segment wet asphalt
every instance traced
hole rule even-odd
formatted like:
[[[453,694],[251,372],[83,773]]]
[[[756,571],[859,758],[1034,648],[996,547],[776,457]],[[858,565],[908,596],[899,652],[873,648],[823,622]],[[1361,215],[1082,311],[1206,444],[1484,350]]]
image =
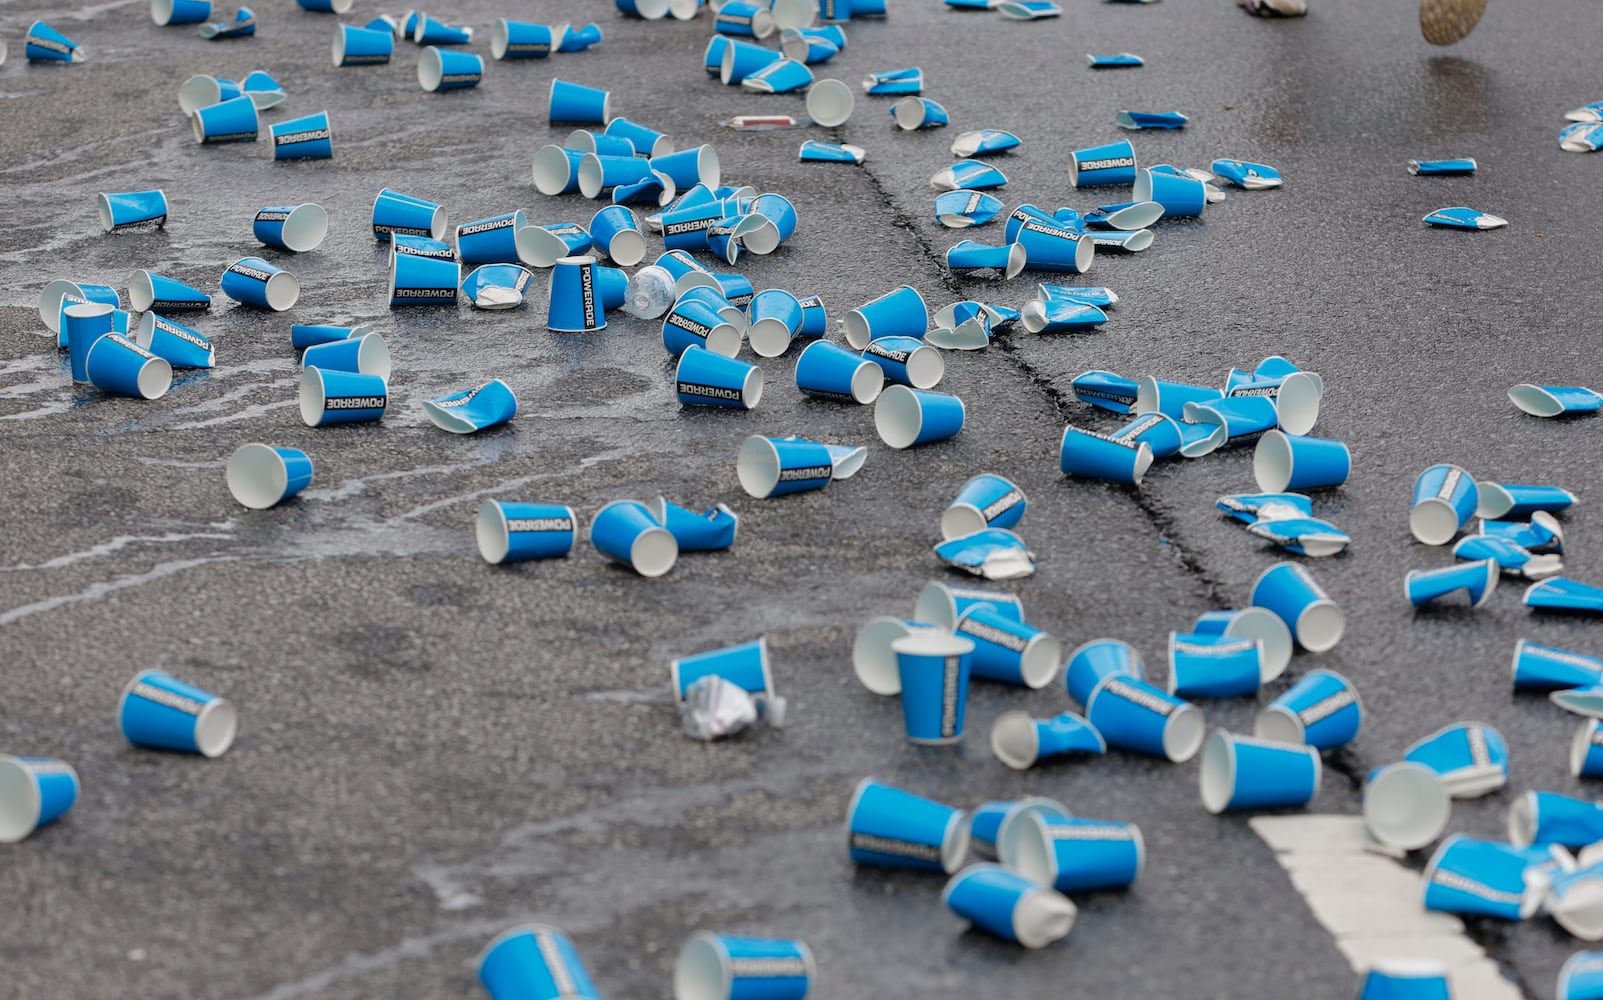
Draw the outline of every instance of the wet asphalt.
[[[28,998],[474,997],[474,955],[501,929],[534,919],[567,929],[606,997],[667,997],[677,948],[696,929],[804,938],[818,955],[818,997],[1092,996],[1349,997],[1355,975],[1242,817],[1212,818],[1197,800],[1196,769],[1123,754],[1013,773],[988,751],[991,720],[1018,707],[1044,717],[1072,707],[1058,683],[1036,693],[977,683],[962,746],[921,750],[903,740],[898,706],[859,687],[848,664],[854,630],[873,614],[905,615],[929,578],[964,583],[931,554],[939,513],[969,475],[1000,471],[1025,489],[1036,575],[1006,586],[1067,649],[1101,635],[1132,641],[1161,678],[1166,636],[1208,610],[1245,604],[1254,578],[1281,557],[1213,509],[1217,495],[1254,491],[1249,450],[1158,464],[1140,490],[1063,478],[1055,454],[1065,423],[1107,432],[1121,421],[1073,400],[1068,382],[1086,368],[1213,383],[1276,352],[1326,379],[1319,433],[1350,444],[1354,475],[1315,506],[1354,537],[1346,555],[1307,563],[1347,614],[1347,637],[1329,654],[1305,655],[1261,698],[1203,702],[1210,724],[1248,732],[1256,709],[1309,669],[1328,666],[1356,682],[1368,714],[1357,743],[1329,759],[1314,811],[1356,812],[1356,778],[1439,726],[1468,718],[1497,725],[1514,751],[1508,791],[1454,807],[1453,830],[1497,838],[1514,792],[1534,787],[1588,795],[1565,766],[1574,721],[1541,698],[1510,694],[1506,662],[1517,637],[1598,653],[1597,623],[1533,616],[1509,580],[1486,608],[1414,611],[1402,597],[1403,573],[1452,561],[1410,539],[1405,513],[1414,474],[1444,460],[1491,480],[1563,484],[1583,499],[1564,519],[1568,574],[1603,583],[1602,469],[1596,420],[1542,421],[1515,411],[1504,392],[1519,381],[1596,385],[1600,160],[1558,151],[1563,111],[1596,99],[1597,9],[1583,0],[1496,0],[1473,37],[1448,50],[1421,41],[1411,8],[1317,1],[1304,21],[1257,22],[1227,3],[1067,4],[1063,18],[1031,24],[894,0],[888,20],[851,22],[848,47],[817,74],[847,80],[916,63],[953,126],[902,134],[873,97],[842,128],[741,132],[719,124],[735,113],[801,113],[801,100],[725,89],[699,68],[710,24],[623,20],[609,4],[535,4],[517,17],[599,22],[606,40],[590,52],[490,67],[477,90],[434,96],[417,87],[410,43],[385,67],[333,70],[327,48],[337,19],[271,0],[256,38],[215,43],[152,25],[142,2],[0,8],[0,175],[9,219],[0,236],[0,752],[54,754],[76,765],[84,794],[65,820],[4,851],[0,872],[0,995]],[[963,128],[1013,129],[1024,145],[1002,159],[1004,202],[1090,208],[1121,193],[1072,190],[1063,167],[1068,150],[1121,139],[1117,109],[1186,111],[1184,131],[1132,135],[1141,162],[1204,166],[1221,155],[1272,163],[1288,179],[1282,191],[1232,192],[1200,221],[1163,221],[1145,254],[1101,257],[1085,279],[1121,296],[1103,331],[1071,336],[1003,335],[985,352],[948,354],[944,389],[966,401],[970,420],[958,439],[897,453],[877,441],[870,409],[807,400],[793,388],[794,355],[761,362],[769,390],[752,413],[679,408],[655,324],[616,314],[603,334],[546,332],[543,275],[517,312],[386,308],[385,253],[366,228],[372,196],[384,185],[445,204],[453,225],[523,207],[534,222],[586,221],[596,204],[534,192],[529,161],[570,129],[548,126],[543,101],[552,76],[612,89],[616,111],[719,153],[725,179],[791,197],[802,228],[780,253],[739,262],[754,285],[822,295],[834,315],[907,282],[935,306],[969,297],[1022,306],[1036,274],[1001,284],[948,277],[943,250],[964,235],[1000,243],[1000,222],[959,235],[934,221],[928,181]],[[840,828],[851,788],[867,774],[957,805],[1043,793],[1086,815],[1138,822],[1150,857],[1132,891],[1083,896],[1067,941],[1030,954],[969,931],[939,904],[942,878],[852,867]],[[305,290],[293,311],[273,316],[218,300],[193,324],[218,345],[215,371],[181,375],[166,399],[140,403],[73,386],[34,308],[40,287],[58,276],[118,286],[142,266],[212,291],[228,262],[253,252],[294,270]],[[491,568],[475,552],[471,522],[483,498],[560,501],[587,518],[609,500],[662,496],[696,509],[726,501],[742,518],[732,552],[683,556],[668,577],[645,581],[580,543],[569,559]],[[670,659],[766,635],[791,724],[708,746],[682,737],[667,686]],[[380,424],[309,430],[298,418],[290,322],[372,323],[396,358],[388,417]],[[194,72],[235,78],[263,67],[291,94],[266,121],[329,110],[334,160],[275,164],[266,143],[199,148],[176,104],[177,85]],[[155,666],[230,698],[242,712],[239,742],[215,762],[131,749],[117,735],[113,711],[128,676]],[[733,459],[750,433],[868,445],[864,471],[821,492],[760,502],[739,491]],[[222,481],[226,455],[248,440],[307,450],[317,477],[301,498],[264,513],[239,508]],[[1575,941],[1544,918],[1469,929],[1529,998],[1545,997]],[[463,439],[431,427],[419,402],[497,376],[521,402],[511,426]],[[317,251],[293,257],[257,247],[248,226],[256,207],[306,201],[328,208],[331,234]],[[165,188],[172,217],[160,232],[101,235],[94,192]],[[92,53],[80,67],[25,64],[19,39],[43,15]],[[1511,220],[1493,233],[1431,230],[1419,217],[1447,205],[1469,205]],[[798,163],[803,138],[851,142],[869,151],[863,167]],[[1476,157],[1474,178],[1410,178],[1407,159]],[[463,0],[448,18],[485,31],[504,5]],[[1142,54],[1139,70],[1090,71],[1088,51]]]

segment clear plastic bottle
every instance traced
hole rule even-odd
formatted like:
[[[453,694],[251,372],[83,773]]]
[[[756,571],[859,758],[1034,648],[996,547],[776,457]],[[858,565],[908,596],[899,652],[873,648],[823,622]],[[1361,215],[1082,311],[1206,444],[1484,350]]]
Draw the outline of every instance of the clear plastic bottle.
[[[628,283],[624,307],[625,311],[634,316],[649,319],[661,316],[670,308],[675,299],[676,282],[670,271],[655,265],[649,265],[640,269],[632,275]]]

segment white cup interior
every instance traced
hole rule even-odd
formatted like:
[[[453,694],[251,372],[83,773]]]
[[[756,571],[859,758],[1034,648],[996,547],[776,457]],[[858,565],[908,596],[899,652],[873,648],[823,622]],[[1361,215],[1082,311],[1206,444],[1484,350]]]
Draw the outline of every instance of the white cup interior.
[[[137,270],[129,281],[129,298],[133,311],[142,312],[149,310],[154,303],[155,295],[149,270]]]
[[[222,699],[213,699],[202,708],[195,721],[195,738],[198,750],[204,757],[215,758],[225,752],[233,742],[237,731],[237,713],[232,704]]]
[[[885,388],[875,404],[874,417],[876,429],[882,440],[891,448],[904,449],[915,443],[922,426],[922,412],[919,400],[912,390],[900,385],[892,385]]]
[[[1077,910],[1072,901],[1055,891],[1044,889],[1024,895],[1015,905],[1012,920],[1013,932],[1020,945],[1032,949],[1041,948],[1067,935],[1075,922]]]
[[[878,695],[897,695],[902,688],[895,655],[891,650],[891,643],[908,635],[911,629],[903,622],[892,617],[879,617],[871,620],[859,630],[853,646],[852,661],[855,674],[865,688]]]
[[[939,351],[927,346],[920,346],[912,351],[906,363],[906,367],[909,380],[916,389],[929,389],[939,384],[944,375],[944,362]]]
[[[594,199],[601,193],[605,185],[604,167],[599,157],[593,153],[587,153],[580,162],[578,173],[578,184],[580,192],[585,197]]]
[[[748,333],[748,339],[753,350],[759,357],[771,358],[781,356],[791,345],[792,335],[788,326],[780,319],[771,316],[759,319],[751,324]]]
[[[949,631],[955,628],[957,614],[954,601],[946,587],[938,582],[932,581],[921,590],[915,604],[914,619],[923,622],[929,622]]]
[[[757,498],[767,497],[778,483],[781,467],[779,455],[772,442],[762,436],[752,436],[743,445],[737,459],[737,476],[743,489],[750,495]]]
[[[1136,178],[1133,185],[1131,200],[1136,203],[1152,201],[1153,181],[1151,170],[1147,168],[1139,168],[1136,173]]]
[[[1057,873],[1055,853],[1047,822],[1047,816],[1038,810],[1019,817],[1008,825],[1005,838],[998,832],[997,852],[1004,865],[1043,886],[1052,887]]]
[[[443,57],[441,51],[433,46],[426,46],[420,56],[417,66],[417,79],[422,88],[426,91],[434,91],[438,89],[443,78]],[[420,22],[419,33],[423,29]]]
[[[148,400],[160,399],[170,389],[172,381],[172,368],[168,361],[158,356],[144,361],[140,368],[137,380],[137,387],[141,398]]]
[[[981,511],[969,503],[955,503],[943,512],[940,519],[939,526],[943,541],[962,537],[983,530],[988,526]]]
[[[746,409],[752,409],[756,407],[762,398],[763,388],[763,374],[760,368],[753,364],[745,375],[742,391],[742,401]]]
[[[320,370],[314,367],[306,369],[303,373],[298,392],[298,402],[300,414],[305,424],[310,427],[317,427],[323,418],[325,398],[325,391]]]
[[[968,853],[971,836],[967,814],[961,811],[954,811],[944,832],[941,848],[941,859],[943,871],[949,874],[956,873]]]
[[[824,79],[814,83],[808,90],[805,103],[808,114],[819,125],[830,127],[841,125],[851,117],[854,107],[855,99],[850,87],[842,81],[834,79]]]
[[[42,799],[34,774],[12,757],[0,756],[0,843],[13,843],[21,841],[31,833],[37,824],[42,806]]]
[[[891,110],[897,125],[904,130],[916,130],[923,123],[925,115],[925,108],[921,98],[914,96],[909,96],[896,101],[892,106]]]
[[[997,758],[1010,768],[1024,770],[1032,766],[1038,758],[1038,736],[1034,718],[1026,711],[1010,711],[998,717],[991,732],[991,747]]]
[[[103,230],[108,233],[116,226],[109,200],[103,192],[96,195],[99,219]]]
[[[647,245],[644,235],[636,230],[621,230],[615,233],[606,249],[608,255],[616,264],[626,267],[634,266],[642,261],[647,251]]]
[[[1383,844],[1408,850],[1420,849],[1435,840],[1446,828],[1451,814],[1451,798],[1436,773],[1421,765],[1406,762],[1388,767],[1364,789],[1362,810],[1366,826],[1373,837]]]
[[[1572,741],[1570,755],[1570,767],[1572,776],[1580,777],[1592,744],[1591,739],[1594,728],[1598,725],[1598,721],[1594,719],[1588,719],[1581,724]]]
[[[1345,624],[1345,616],[1341,608],[1333,602],[1326,600],[1318,600],[1309,605],[1299,614],[1295,632],[1296,639],[1308,651],[1317,653],[1326,651],[1334,647],[1343,635]]]
[[[388,381],[392,370],[391,355],[383,337],[374,332],[358,338],[357,361],[358,371],[363,374],[376,375]]]
[[[559,237],[540,227],[530,225],[517,230],[514,235],[515,244],[518,257],[523,263],[533,267],[550,268],[559,260],[569,255],[571,250]]]
[[[1236,768],[1234,748],[1225,730],[1217,728],[1207,739],[1203,747],[1199,771],[1199,782],[1202,801],[1209,813],[1218,814],[1225,810],[1234,795]]]
[[[487,500],[481,504],[476,518],[475,533],[477,544],[482,557],[490,564],[500,564],[508,555],[510,547],[509,533],[505,517],[497,503]]]
[[[1261,491],[1271,493],[1283,492],[1291,481],[1294,458],[1290,444],[1285,434],[1278,430],[1271,429],[1260,437],[1255,449],[1253,459],[1254,477]]]
[[[1122,245],[1123,249],[1130,252],[1140,252],[1150,247],[1154,239],[1153,231],[1146,229],[1139,230],[1129,231]]]
[[[711,935],[697,934],[685,943],[675,964],[674,977],[674,995],[677,1000],[726,1000],[730,995],[733,977],[727,958]]]
[[[294,306],[300,294],[300,288],[298,280],[294,275],[286,271],[279,271],[271,275],[265,286],[265,296],[269,306],[274,311],[284,311]]]
[[[1044,632],[1033,637],[1027,644],[1021,658],[1021,673],[1025,684],[1029,689],[1040,690],[1052,681],[1063,661],[1061,643],[1054,637]]]
[[[1305,435],[1311,432],[1317,422],[1323,391],[1322,381],[1310,373],[1295,372],[1285,378],[1279,388],[1276,400],[1277,421],[1282,429],[1291,434]]]
[[[668,572],[676,562],[678,554],[678,545],[673,535],[661,527],[653,527],[642,532],[635,538],[630,551],[630,563],[637,573],[648,578],[660,577]]]
[[[872,403],[877,399],[884,387],[884,372],[877,364],[865,361],[856,368],[851,380],[851,390],[853,398],[860,404]]]
[[[1022,272],[1027,265],[1027,250],[1022,244],[1014,243],[1009,248],[1008,260],[1004,273],[1004,280],[1010,280]],[[1091,256],[1094,255],[1095,247],[1090,240],[1081,240],[1080,244],[1091,246],[1091,252],[1077,251],[1077,256],[1084,256],[1087,260],[1081,268],[1082,272],[1088,269]]]
[[[1283,706],[1271,704],[1263,709],[1254,719],[1254,736],[1258,738],[1293,744],[1303,744],[1306,736],[1305,728],[1300,719],[1289,709]]]
[[[266,509],[280,501],[287,486],[287,470],[280,455],[270,446],[259,443],[248,443],[235,450],[227,462],[226,479],[229,490],[237,501],[250,509]]]
[[[1530,384],[1515,385],[1508,392],[1509,399],[1520,409],[1529,414],[1541,417],[1553,417],[1564,413],[1563,407],[1555,397],[1540,387]]]
[[[773,221],[762,216],[750,216],[737,224],[734,235],[739,239],[746,250],[759,255],[766,255],[775,251],[781,243],[780,231]]]
[[[537,150],[532,162],[532,179],[538,191],[544,195],[553,196],[561,194],[567,186],[571,178],[572,166],[566,151],[563,147],[555,145],[546,145]],[[564,247],[561,255],[566,255],[569,251]],[[539,266],[551,266],[548,264],[540,264]]]
[[[743,338],[741,330],[730,322],[721,322],[712,329],[705,341],[705,346],[708,350],[728,358],[737,357]]]
[[[1170,761],[1180,763],[1191,760],[1202,746],[1206,732],[1206,720],[1202,710],[1188,703],[1177,709],[1170,715],[1164,728],[1162,739],[1165,754]]]
[[[181,109],[186,115],[192,114],[199,109],[217,103],[220,91],[215,79],[209,76],[198,74],[190,77],[180,86],[178,96]]]
[[[1262,644],[1261,671],[1260,682],[1266,684],[1280,677],[1289,665],[1293,650],[1293,643],[1290,631],[1278,616],[1264,608],[1248,607],[1239,613],[1226,631],[1227,636],[1258,639]]]
[[[174,0],[151,0],[150,8],[153,21],[157,26],[168,26],[174,11]]]
[[[509,34],[508,19],[499,17],[490,27],[490,46],[492,57],[497,60],[504,60],[509,44]]]
[[[1457,510],[1445,500],[1433,496],[1422,501],[1411,510],[1409,520],[1411,532],[1421,542],[1428,545],[1443,545],[1452,540],[1459,530],[1460,524]]]
[[[327,234],[328,218],[326,211],[319,205],[308,203],[296,206],[283,223],[281,231],[281,240],[288,249],[294,252],[307,252],[319,246]]]
[[[1509,808],[1507,823],[1509,842],[1518,847],[1529,847],[1534,842],[1537,829],[1537,794],[1533,791],[1520,795]]]

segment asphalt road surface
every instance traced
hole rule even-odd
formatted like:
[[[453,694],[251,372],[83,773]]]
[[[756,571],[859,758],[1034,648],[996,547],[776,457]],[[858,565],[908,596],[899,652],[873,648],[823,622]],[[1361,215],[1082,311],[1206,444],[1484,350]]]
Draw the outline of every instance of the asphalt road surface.
[[[1281,557],[1212,508],[1219,494],[1254,491],[1248,450],[1159,464],[1139,491],[1062,477],[1055,455],[1066,422],[1108,431],[1120,422],[1073,400],[1068,380],[1089,368],[1214,383],[1274,352],[1322,374],[1328,388],[1317,432],[1351,445],[1354,475],[1315,508],[1354,537],[1348,554],[1308,565],[1347,613],[1348,635],[1258,698],[1203,703],[1210,723],[1248,732],[1257,707],[1316,665],[1352,677],[1368,711],[1357,743],[1330,758],[1313,812],[1356,813],[1357,778],[1440,725],[1471,718],[1499,726],[1514,749],[1509,790],[1455,807],[1452,829],[1496,839],[1517,790],[1589,793],[1565,767],[1574,722],[1542,698],[1510,694],[1506,662],[1517,637],[1597,653],[1598,624],[1533,617],[1510,582],[1486,608],[1414,611],[1402,597],[1403,573],[1452,561],[1411,541],[1405,515],[1414,474],[1444,460],[1493,480],[1563,484],[1583,499],[1565,519],[1569,575],[1603,583],[1602,469],[1596,420],[1542,421],[1516,412],[1504,395],[1513,383],[1597,384],[1602,160],[1557,149],[1563,111],[1596,99],[1601,10],[1589,0],[1496,0],[1472,38],[1445,51],[1420,40],[1413,5],[1317,1],[1304,21],[1259,22],[1223,0],[1141,6],[1070,1],[1061,19],[1029,24],[898,0],[886,20],[850,23],[848,47],[819,73],[857,84],[867,72],[920,65],[952,128],[902,134],[873,97],[841,128],[738,133],[719,124],[734,113],[801,112],[801,99],[725,89],[700,69],[710,23],[625,21],[608,3],[513,5],[529,21],[599,21],[606,41],[587,53],[490,66],[477,90],[436,96],[418,88],[410,43],[386,67],[333,70],[327,50],[337,18],[263,0],[257,37],[220,43],[152,25],[143,1],[82,7],[10,2],[0,12],[11,58],[0,69],[0,680],[0,752],[56,754],[77,766],[84,794],[65,820],[0,853],[0,996],[24,998],[439,998],[476,996],[474,955],[499,930],[532,919],[566,928],[606,997],[667,997],[677,948],[696,929],[804,938],[818,955],[817,997],[1351,997],[1356,975],[1243,818],[1204,812],[1195,769],[1124,754],[1013,773],[992,757],[985,736],[1001,711],[1071,708],[1059,683],[1039,692],[975,684],[964,745],[920,750],[904,740],[897,702],[865,692],[848,665],[854,630],[873,614],[906,614],[927,579],[961,580],[931,555],[939,513],[970,474],[996,470],[1024,487],[1037,574],[1014,584],[1030,619],[1072,646],[1103,635],[1134,642],[1161,678],[1166,637],[1205,610],[1243,605],[1256,575]],[[595,204],[534,192],[530,158],[569,132],[545,121],[552,76],[612,89],[616,111],[718,151],[725,178],[793,199],[802,228],[781,252],[740,262],[755,286],[821,294],[834,315],[907,282],[936,306],[970,296],[1021,306],[1037,274],[998,284],[949,278],[929,183],[962,128],[1015,130],[1003,201],[1087,209],[1120,193],[1071,189],[1067,151],[1118,139],[1117,109],[1186,111],[1184,131],[1133,135],[1140,160],[1198,166],[1228,155],[1276,165],[1283,190],[1232,193],[1200,222],[1163,222],[1145,254],[1101,257],[1085,279],[1121,295],[1104,331],[1076,336],[1004,335],[986,352],[947,355],[945,389],[965,399],[970,420],[957,440],[897,453],[877,441],[869,408],[806,401],[792,385],[794,355],[762,362],[769,390],[752,413],[678,407],[656,324],[618,315],[596,336],[546,332],[543,275],[519,311],[386,307],[384,250],[367,232],[368,206],[384,185],[446,204],[453,225],[523,207],[536,223],[588,218]],[[1029,954],[969,930],[938,902],[943,879],[851,866],[840,827],[852,786],[867,774],[960,806],[1032,793],[1058,796],[1080,814],[1138,822],[1150,860],[1131,892],[1087,895],[1067,941]],[[308,201],[327,207],[332,231],[317,251],[287,259],[305,291],[287,315],[218,303],[194,324],[218,344],[215,372],[182,375],[164,400],[141,403],[74,386],[34,309],[40,288],[59,276],[123,287],[142,266],[212,290],[228,262],[258,250],[248,224],[257,207]],[[643,580],[580,543],[569,559],[496,569],[477,556],[470,525],[483,498],[562,501],[587,517],[608,501],[662,495],[696,509],[724,500],[742,516],[732,552],[685,556],[666,578]],[[683,737],[667,688],[671,658],[766,635],[792,723],[709,746]],[[396,356],[389,416],[380,424],[309,430],[298,418],[290,322],[373,323]],[[267,144],[197,147],[175,97],[188,75],[269,69],[291,96],[267,121],[328,109],[335,130],[332,162],[273,163]],[[115,730],[117,694],[134,671],[156,666],[230,698],[242,713],[238,744],[214,761],[130,749]],[[869,445],[864,471],[819,493],[758,502],[739,491],[733,460],[750,433]],[[235,505],[222,480],[225,456],[247,440],[306,449],[318,471],[302,498],[262,513]],[[1542,918],[1468,928],[1526,997],[1545,997],[1576,940]],[[497,376],[516,389],[521,413],[508,428],[460,439],[428,425],[419,401]],[[172,205],[165,231],[103,236],[93,194],[161,187]],[[25,64],[20,36],[42,16],[90,50],[81,66]],[[1433,231],[1423,214],[1465,204],[1511,220],[1500,232]],[[863,145],[864,166],[799,164],[804,137]],[[1473,155],[1474,178],[1411,178],[1406,160]],[[447,18],[484,31],[509,5],[461,0]],[[1146,68],[1094,73],[1090,52],[1138,52]],[[965,235],[1001,242],[1000,222]],[[356,24],[382,11],[358,0]]]

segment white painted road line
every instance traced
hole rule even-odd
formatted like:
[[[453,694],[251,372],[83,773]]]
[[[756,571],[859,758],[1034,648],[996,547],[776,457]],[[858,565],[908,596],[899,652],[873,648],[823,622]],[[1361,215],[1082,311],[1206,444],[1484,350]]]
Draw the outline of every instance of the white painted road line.
[[[1455,1000],[1521,1000],[1522,992],[1502,975],[1497,966],[1465,932],[1461,921],[1452,915],[1427,911],[1422,904],[1421,875],[1395,862],[1395,853],[1372,842],[1360,817],[1336,815],[1254,817],[1248,824],[1275,852],[1276,858],[1319,922],[1334,936],[1337,946],[1359,976],[1378,961],[1416,959],[1440,962],[1448,971]]]

